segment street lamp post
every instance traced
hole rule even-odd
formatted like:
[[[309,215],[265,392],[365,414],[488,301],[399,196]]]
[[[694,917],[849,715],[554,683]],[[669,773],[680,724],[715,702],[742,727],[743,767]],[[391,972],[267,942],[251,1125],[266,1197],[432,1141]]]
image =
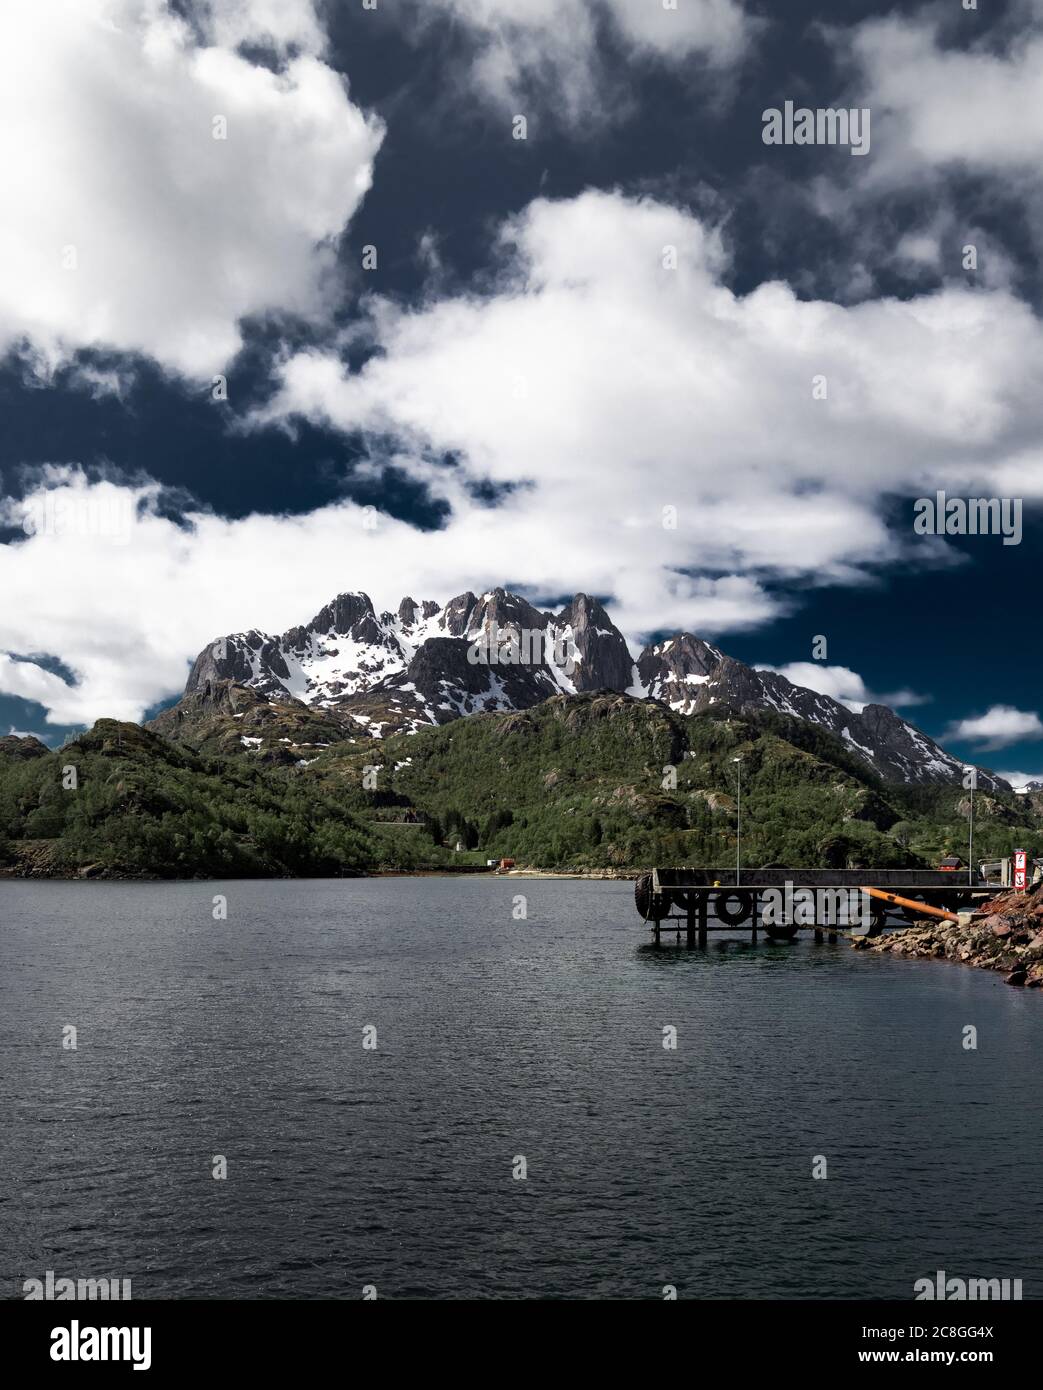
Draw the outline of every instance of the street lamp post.
[[[974,794],[976,783],[976,768],[965,768],[965,773],[969,774],[970,786],[969,844],[968,855],[968,883],[972,885],[974,881],[973,874],[973,864],[974,860],[973,853],[974,811]]]
[[[737,767],[737,798],[736,805],[737,809],[736,820],[736,887],[740,882],[740,854],[741,832],[741,756],[732,758]]]

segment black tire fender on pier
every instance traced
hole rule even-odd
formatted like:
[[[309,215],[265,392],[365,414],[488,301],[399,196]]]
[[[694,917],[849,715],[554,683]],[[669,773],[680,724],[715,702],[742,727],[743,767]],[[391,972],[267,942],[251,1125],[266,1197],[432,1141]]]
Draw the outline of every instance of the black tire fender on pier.
[[[657,894],[653,890],[653,876],[647,873],[640,876],[635,882],[634,892],[636,909],[644,921],[659,920],[666,916],[669,909],[667,897],[661,892]]]
[[[721,889],[713,898],[713,911],[718,920],[728,926],[737,926],[751,917],[753,908],[752,894],[742,889]],[[734,902],[735,906],[729,906]]]

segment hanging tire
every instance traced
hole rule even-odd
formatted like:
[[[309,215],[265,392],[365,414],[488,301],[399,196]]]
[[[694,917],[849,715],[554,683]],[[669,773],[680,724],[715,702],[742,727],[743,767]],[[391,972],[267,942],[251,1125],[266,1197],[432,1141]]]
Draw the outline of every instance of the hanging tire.
[[[653,892],[653,875],[644,873],[635,882],[634,894],[636,907],[639,914],[645,921],[663,919],[669,911],[669,904],[665,894]]]
[[[739,926],[752,916],[753,900],[750,893],[737,889],[720,891],[713,897],[713,910],[717,920],[728,926]]]

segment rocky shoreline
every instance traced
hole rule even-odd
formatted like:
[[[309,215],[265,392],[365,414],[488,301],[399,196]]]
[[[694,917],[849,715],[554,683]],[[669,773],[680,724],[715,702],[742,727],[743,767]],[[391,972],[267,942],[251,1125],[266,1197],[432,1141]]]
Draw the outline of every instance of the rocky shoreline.
[[[1043,884],[1038,884],[1027,894],[1004,893],[986,903],[965,922],[956,923],[940,919],[920,919],[914,926],[874,938],[860,937],[852,939],[853,948],[915,959],[943,959],[1005,973],[1006,984],[1043,989]]]

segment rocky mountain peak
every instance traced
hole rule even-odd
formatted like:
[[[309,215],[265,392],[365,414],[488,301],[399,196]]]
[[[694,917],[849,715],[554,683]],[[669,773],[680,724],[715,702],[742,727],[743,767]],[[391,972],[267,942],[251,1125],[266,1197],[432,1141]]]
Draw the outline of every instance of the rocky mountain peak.
[[[379,626],[372,602],[367,594],[346,592],[341,594],[320,610],[307,626],[307,631],[322,636],[333,634],[340,635],[350,635],[361,641],[379,640]]]
[[[525,599],[501,588],[496,588],[476,601],[468,622],[468,632],[472,634],[489,630],[494,623],[501,630],[512,630],[545,631],[550,621],[549,615],[538,610]]]
[[[420,611],[419,605],[410,597],[406,596],[400,602],[397,612],[397,617],[404,626],[413,626]]]
[[[18,761],[25,761],[46,755],[51,750],[33,735],[29,734],[24,735],[11,734],[0,737],[0,757],[4,757]]]
[[[690,632],[679,632],[646,646],[636,660],[600,600],[580,591],[556,614],[540,610],[523,597],[498,586],[477,596],[469,590],[444,605],[404,597],[396,611],[377,614],[367,593],[342,592],[307,624],[275,637],[255,630],[217,640],[198,654],[185,693],[217,692],[220,681],[243,685],[272,702],[292,701],[354,719],[371,735],[398,728],[413,729],[485,711],[529,708],[552,696],[607,689],[661,702],[684,715],[696,714],[716,706],[742,713],[771,711],[824,728],[845,744],[851,754],[885,779],[927,784],[962,782],[963,766],[920,730],[884,705],[870,704],[857,713],[832,698],[794,684],[775,670],[752,668]],[[984,791],[1009,790],[1001,780],[980,769],[979,785]]]
[[[706,682],[724,658],[720,652],[701,639],[688,632],[682,632],[645,648],[637,661],[635,686],[648,697],[661,700],[682,712],[689,712],[695,705],[698,688]]]
[[[446,634],[455,637],[463,636],[468,630],[471,615],[477,602],[476,597],[472,592],[469,591],[450,600],[442,611],[442,625]]]
[[[633,662],[629,647],[600,602],[583,593],[577,593],[556,617],[555,621],[564,641],[570,646],[575,667],[571,678],[576,691],[610,690],[626,691],[631,682]]]

